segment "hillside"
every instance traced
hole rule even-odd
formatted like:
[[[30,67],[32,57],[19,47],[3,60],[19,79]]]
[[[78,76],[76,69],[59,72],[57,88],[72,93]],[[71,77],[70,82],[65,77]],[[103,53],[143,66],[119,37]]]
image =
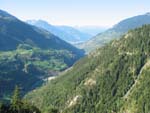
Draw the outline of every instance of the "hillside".
[[[22,89],[22,94],[24,94],[29,91],[34,89],[36,87],[42,85],[42,84],[47,77],[53,76],[73,65],[77,60],[84,56],[84,51],[76,48],[68,43],[60,39],[54,35],[47,31],[27,24],[21,21],[20,20],[4,11],[0,10],[0,26],[1,24],[0,31],[0,100],[2,99],[9,100],[10,94],[11,96],[12,91],[16,85],[20,86]]]
[[[66,41],[72,44],[76,44],[77,43],[86,41],[90,38],[93,37],[87,33],[82,32],[72,27],[68,26],[59,26],[51,25],[47,22],[43,20],[29,20],[25,22],[28,22],[26,23],[33,25],[44,29],[48,31],[61,38],[61,39]]]
[[[78,61],[75,65],[67,71],[62,74],[55,79],[51,81],[44,86],[28,94],[25,98],[33,102],[33,104],[40,108],[44,112],[54,109],[59,112],[64,113],[148,113],[150,110],[150,105],[149,100],[150,90],[149,86],[150,82],[149,74],[150,62],[149,56],[150,52],[150,25],[144,25],[143,27],[130,31],[124,35],[121,39],[115,40],[109,43],[103,47],[98,49],[87,56]]]
[[[100,47],[114,39],[119,38],[129,30],[139,27],[140,27],[145,24],[150,24],[150,15],[149,13],[145,13],[147,14],[131,17],[132,18],[128,18],[124,20],[123,20],[117,24],[113,27],[109,29],[102,33],[101,33],[87,41],[83,43],[77,45],[77,47],[84,49],[88,52],[89,52],[99,47]]]
[[[1,24],[0,31],[0,44],[1,48],[0,49],[1,51],[6,50],[12,50],[16,49],[19,44],[29,44],[29,45],[38,47],[42,49],[55,49],[59,50],[62,49],[66,49],[73,52],[77,54],[77,53],[82,55],[83,53],[84,52],[80,50],[62,40],[49,32],[45,30],[41,29],[38,28],[27,24],[21,21],[4,11],[0,10],[0,14],[4,14],[2,15],[0,15],[0,26]]]

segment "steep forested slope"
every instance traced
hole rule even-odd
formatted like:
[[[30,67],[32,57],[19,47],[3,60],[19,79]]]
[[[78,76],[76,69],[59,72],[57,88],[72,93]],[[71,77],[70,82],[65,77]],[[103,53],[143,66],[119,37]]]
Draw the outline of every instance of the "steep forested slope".
[[[111,28],[102,33],[101,33],[87,41],[87,42],[82,43],[76,46],[83,49],[84,49],[88,52],[89,52],[97,48],[102,46],[106,43],[107,43],[112,40],[118,38],[119,38],[129,30],[139,27],[141,27],[141,26],[146,24],[150,24],[150,14],[148,13],[147,13],[143,15],[136,16],[129,18],[123,20]]]
[[[79,61],[70,69],[61,75],[44,86],[28,94],[26,98],[33,102],[33,103],[43,111],[47,112],[52,109],[55,109],[55,111],[66,113],[121,113],[125,112],[130,113],[148,113],[150,110],[150,99],[149,101],[150,90],[149,86],[150,82],[149,74],[150,74],[149,70],[150,66],[150,56],[149,58],[150,52],[150,25],[146,25],[142,27],[131,31],[126,34],[120,39],[111,42],[103,47],[98,49]]]

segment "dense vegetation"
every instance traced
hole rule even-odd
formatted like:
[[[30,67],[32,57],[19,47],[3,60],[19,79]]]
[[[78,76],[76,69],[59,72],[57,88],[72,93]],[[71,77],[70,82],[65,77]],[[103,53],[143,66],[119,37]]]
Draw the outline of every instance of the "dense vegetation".
[[[120,38],[121,36],[130,30],[133,29],[138,28],[136,27],[141,27],[141,26],[146,24],[150,24],[150,17],[149,13],[146,14],[137,16],[125,19],[126,20],[123,20],[111,28],[102,33],[99,34],[88,41],[80,44],[78,45],[77,46],[81,48],[87,50],[85,51],[89,52],[104,45],[114,39]]]
[[[44,86],[28,94],[25,98],[33,102],[36,106],[42,110],[42,112],[49,113],[50,109],[55,109],[55,113],[59,112],[66,113],[120,113],[126,112],[131,113],[148,113],[150,110],[150,87],[149,89],[150,80],[149,76],[150,72],[150,58],[149,60],[150,52],[150,25],[144,25],[143,27],[130,31],[126,34],[120,39],[111,42],[103,47],[98,49],[79,61],[70,69],[66,72],[50,82]]]
[[[41,113],[39,109],[34,106],[26,101],[21,99],[20,94],[20,90],[18,86],[17,85],[15,89],[10,103],[4,104],[5,103],[0,103],[0,113]]]

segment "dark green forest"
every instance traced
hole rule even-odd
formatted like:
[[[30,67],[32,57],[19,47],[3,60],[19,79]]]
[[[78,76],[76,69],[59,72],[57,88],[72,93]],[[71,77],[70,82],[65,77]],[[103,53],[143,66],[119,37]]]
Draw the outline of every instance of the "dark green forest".
[[[20,90],[21,89],[17,86],[16,86],[13,94],[11,100],[11,102],[7,103],[0,103],[0,113],[41,113],[39,109],[34,106],[26,101],[26,100],[21,99]]]

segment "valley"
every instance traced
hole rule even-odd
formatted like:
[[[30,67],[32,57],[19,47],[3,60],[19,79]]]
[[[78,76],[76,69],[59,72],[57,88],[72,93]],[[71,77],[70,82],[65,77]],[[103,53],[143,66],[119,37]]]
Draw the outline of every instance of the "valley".
[[[150,59],[150,23],[149,2],[145,0],[141,1],[122,1],[94,0],[90,1],[84,0],[73,0],[75,1],[61,0],[50,1],[48,0],[37,1],[31,0],[24,0],[2,1],[0,0],[0,113],[150,113]]]
[[[10,101],[10,96],[16,85],[20,87],[22,90],[21,94],[22,96],[26,94],[28,92],[44,84],[44,80],[48,77],[54,76],[68,68],[73,65],[73,63],[79,59],[83,56],[84,56],[84,51],[76,48],[70,44],[60,39],[54,35],[49,32],[34,26],[31,26],[19,20],[15,17],[11,15],[4,11],[0,10],[0,17],[1,15],[0,22],[1,25],[0,30],[0,46],[1,44],[0,53],[0,100],[9,101]]]

